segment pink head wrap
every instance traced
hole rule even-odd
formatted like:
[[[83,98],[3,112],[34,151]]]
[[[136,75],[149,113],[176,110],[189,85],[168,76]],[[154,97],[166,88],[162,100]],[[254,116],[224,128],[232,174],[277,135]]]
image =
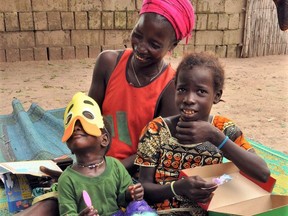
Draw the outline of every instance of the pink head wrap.
[[[170,22],[173,27],[176,34],[176,38],[177,40],[181,40],[186,37],[186,44],[191,36],[191,33],[193,29],[194,25],[194,10],[192,5],[190,1],[188,0],[143,0],[142,7],[140,11],[140,15],[144,13],[148,13],[150,12],[159,14],[163,16]]]

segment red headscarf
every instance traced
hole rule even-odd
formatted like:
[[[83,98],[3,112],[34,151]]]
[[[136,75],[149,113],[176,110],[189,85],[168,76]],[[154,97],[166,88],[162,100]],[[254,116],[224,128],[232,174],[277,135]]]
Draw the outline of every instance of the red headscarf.
[[[191,33],[193,29],[194,25],[194,10],[192,5],[190,1],[188,0],[143,0],[142,7],[140,11],[140,15],[144,13],[148,13],[150,12],[159,14],[163,16],[170,22],[173,27],[176,34],[176,38],[177,40],[181,40],[186,37],[186,44],[191,36]]]

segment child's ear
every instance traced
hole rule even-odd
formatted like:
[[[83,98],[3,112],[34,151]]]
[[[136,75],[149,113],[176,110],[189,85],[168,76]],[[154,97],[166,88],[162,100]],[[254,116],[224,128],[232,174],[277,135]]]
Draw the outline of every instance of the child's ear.
[[[102,138],[101,142],[101,146],[106,148],[109,144],[110,140],[108,134],[107,133],[103,133],[101,136]]]
[[[222,88],[221,90],[217,91],[214,97],[213,104],[216,104],[221,100],[222,94],[223,93]]]

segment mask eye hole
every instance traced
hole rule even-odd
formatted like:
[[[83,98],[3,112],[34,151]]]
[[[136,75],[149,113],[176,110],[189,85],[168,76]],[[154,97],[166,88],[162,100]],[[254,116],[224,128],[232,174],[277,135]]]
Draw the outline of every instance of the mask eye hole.
[[[67,125],[70,121],[72,117],[72,114],[69,114],[66,118],[65,125]]]
[[[94,115],[90,112],[89,111],[85,111],[82,113],[83,115],[84,116],[88,119],[94,119]]]

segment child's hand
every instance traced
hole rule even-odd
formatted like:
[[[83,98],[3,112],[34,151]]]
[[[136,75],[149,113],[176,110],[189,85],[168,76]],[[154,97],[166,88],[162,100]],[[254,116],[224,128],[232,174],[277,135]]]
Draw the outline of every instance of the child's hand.
[[[132,199],[136,201],[142,200],[144,196],[144,189],[141,183],[137,183],[137,184],[129,186],[128,188],[130,192]]]
[[[188,198],[197,202],[204,203],[208,202],[212,197],[212,192],[216,190],[217,188],[217,184],[213,183],[209,183],[202,179],[201,177],[197,176],[192,176],[176,181],[174,184],[174,189],[176,193],[179,192],[179,195],[183,195]]]
[[[80,212],[79,215],[80,216],[99,216],[98,211],[96,208],[95,210],[93,206],[89,206],[91,207],[87,207]]]
[[[181,144],[186,144],[201,143],[201,142],[213,140],[215,134],[219,134],[220,131],[215,127],[210,124],[209,122],[205,121],[184,121],[180,119],[176,127],[176,138],[178,139]]]

